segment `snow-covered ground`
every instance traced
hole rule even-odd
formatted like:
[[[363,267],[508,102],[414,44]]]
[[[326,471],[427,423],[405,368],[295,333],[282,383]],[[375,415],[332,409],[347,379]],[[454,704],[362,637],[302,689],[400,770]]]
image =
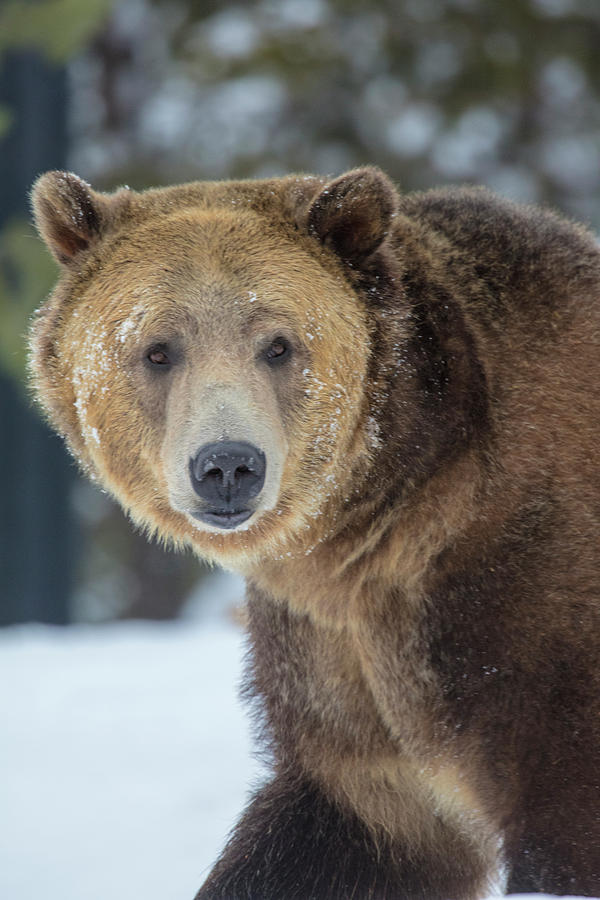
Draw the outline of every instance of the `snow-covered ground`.
[[[214,602],[193,604],[187,619],[169,625],[130,623],[57,629],[40,626],[15,627],[0,632],[0,896],[4,900],[132,900],[192,900],[261,771],[251,756],[248,722],[236,698],[244,646],[241,634],[226,613],[231,601],[242,593],[239,580],[215,572],[204,586]]]
[[[215,858],[259,771],[252,759],[248,723],[237,698],[243,652],[242,634],[227,618],[228,595],[241,594],[240,582],[214,579],[213,586],[221,602],[221,611],[205,609],[205,615],[172,624],[127,623],[59,629],[37,626],[10,628],[0,635],[0,899],[27,900],[43,895],[46,900],[191,900]]]

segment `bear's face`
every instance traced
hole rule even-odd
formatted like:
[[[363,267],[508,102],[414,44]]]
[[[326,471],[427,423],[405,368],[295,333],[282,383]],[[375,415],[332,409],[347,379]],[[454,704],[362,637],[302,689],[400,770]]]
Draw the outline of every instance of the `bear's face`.
[[[62,175],[57,199],[54,183],[39,185],[35,199],[39,228],[65,268],[63,280],[34,325],[32,367],[36,386],[51,417],[87,470],[114,494],[137,522],[171,540],[192,545],[200,554],[240,567],[241,559],[261,557],[311,527],[331,495],[349,493],[354,470],[370,448],[365,429],[365,384],[370,335],[367,315],[337,255],[325,249],[308,228],[300,241],[292,228],[271,227],[258,211],[221,204],[178,205],[165,189],[156,213],[143,215],[145,194],[122,193],[110,198],[93,193],[75,177]],[[84,220],[93,222],[78,241],[63,229]]]

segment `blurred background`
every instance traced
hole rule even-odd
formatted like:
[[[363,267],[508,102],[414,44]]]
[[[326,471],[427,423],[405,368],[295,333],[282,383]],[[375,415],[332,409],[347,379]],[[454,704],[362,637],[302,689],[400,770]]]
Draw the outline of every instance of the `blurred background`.
[[[600,4],[595,0],[265,0],[235,3],[207,0],[1,0],[0,5],[0,496],[0,624],[35,621],[67,624],[127,618],[168,619],[181,615],[206,573],[193,558],[164,552],[135,533],[108,497],[81,479],[58,439],[48,432],[28,397],[25,374],[25,340],[28,318],[50,289],[58,272],[29,224],[27,192],[36,175],[49,168],[69,168],[102,190],[128,183],[133,189],[186,180],[275,175],[295,170],[334,174],[363,163],[379,164],[407,191],[452,182],[479,182],[520,201],[549,204],[597,229],[600,225]]]

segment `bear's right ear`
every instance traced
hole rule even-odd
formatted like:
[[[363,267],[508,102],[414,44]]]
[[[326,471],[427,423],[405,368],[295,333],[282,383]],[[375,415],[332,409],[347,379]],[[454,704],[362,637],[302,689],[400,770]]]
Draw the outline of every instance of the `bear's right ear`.
[[[361,263],[381,245],[388,233],[397,208],[397,195],[394,186],[382,171],[374,167],[365,167],[353,170],[326,184],[310,205],[307,222],[309,231],[330,247],[343,259],[352,263]]]
[[[38,232],[59,263],[68,265],[83,251],[87,249],[100,238],[103,222],[103,204],[101,195],[93,191],[90,185],[72,173],[57,171],[44,173],[34,184],[31,195],[34,219]]]

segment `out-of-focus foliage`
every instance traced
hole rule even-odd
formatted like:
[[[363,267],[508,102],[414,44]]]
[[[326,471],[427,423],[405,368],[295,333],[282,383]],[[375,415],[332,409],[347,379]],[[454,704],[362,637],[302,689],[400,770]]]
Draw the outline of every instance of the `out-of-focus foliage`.
[[[0,105],[0,141],[3,135],[7,132],[12,125],[13,121],[13,117],[9,110],[4,107],[5,106]]]
[[[25,375],[25,339],[29,317],[56,279],[56,268],[29,224],[17,219],[5,225],[0,236],[0,365],[7,374],[14,376],[18,383],[23,383]],[[41,0],[26,3],[21,0],[9,0],[0,6],[0,70],[4,53],[10,50],[33,49],[40,51],[56,64],[65,63],[85,50],[93,36],[105,23],[116,0]],[[0,139],[11,127],[18,112],[0,105]]]
[[[600,225],[597,198],[600,187],[600,6],[596,0],[293,0],[258,0],[236,3],[131,0],[116,7],[102,43],[77,62],[78,140],[74,155],[76,167],[104,180],[109,169],[133,183],[201,177],[251,176],[295,170],[333,172],[364,162],[377,162],[409,189],[451,181],[477,181],[521,200],[548,202]]]
[[[23,47],[40,50],[55,62],[66,62],[83,48],[105,20],[116,0],[38,0],[26,2],[22,0],[8,0],[0,8],[0,53],[10,48]]]
[[[26,354],[25,336],[28,331],[28,323],[32,312],[48,291],[56,276],[56,266],[30,225],[20,219],[16,219],[3,228],[0,244],[0,365],[6,374],[14,377],[18,384],[24,385]]]

